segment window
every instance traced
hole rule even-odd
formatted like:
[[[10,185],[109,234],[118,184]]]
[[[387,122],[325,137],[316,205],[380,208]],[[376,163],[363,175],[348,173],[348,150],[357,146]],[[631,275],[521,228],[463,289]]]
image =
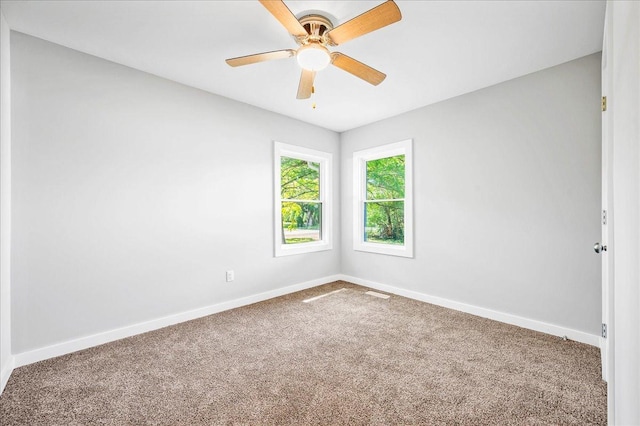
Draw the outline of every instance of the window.
[[[355,250],[407,257],[413,257],[413,244],[412,169],[412,140],[408,140],[353,153],[354,191],[354,246]]]
[[[275,216],[275,256],[291,255],[331,249],[331,193],[332,155],[328,153],[276,142],[274,146]]]

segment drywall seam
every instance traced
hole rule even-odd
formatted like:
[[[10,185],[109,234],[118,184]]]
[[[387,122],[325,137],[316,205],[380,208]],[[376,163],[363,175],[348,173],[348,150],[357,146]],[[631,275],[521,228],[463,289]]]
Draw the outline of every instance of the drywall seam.
[[[562,337],[566,336],[568,339],[598,347],[600,346],[600,337],[596,335],[591,334],[548,323],[476,306],[426,294],[396,287],[390,285],[346,275],[340,275],[342,280],[416,300],[471,314],[501,322],[548,334]]]
[[[216,304],[139,323],[99,333],[20,353],[14,355],[13,363],[15,368],[107,343],[180,323],[248,305],[325,284],[338,280],[339,276],[333,275],[288,286]]]

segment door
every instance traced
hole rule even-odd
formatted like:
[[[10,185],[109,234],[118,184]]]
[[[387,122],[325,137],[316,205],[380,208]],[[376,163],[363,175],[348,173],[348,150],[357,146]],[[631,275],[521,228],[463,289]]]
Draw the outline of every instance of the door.
[[[601,221],[601,240],[593,247],[601,257],[602,271],[602,313],[603,335],[601,342],[602,374],[604,380],[608,382],[608,420],[613,421],[614,377],[614,346],[615,332],[613,318],[613,257],[612,253],[614,249],[613,232],[613,181],[612,174],[613,170],[612,115],[611,100],[606,98],[611,86],[613,67],[611,51],[612,34],[609,9],[607,6],[603,44],[601,84],[603,100],[602,123],[602,198]]]

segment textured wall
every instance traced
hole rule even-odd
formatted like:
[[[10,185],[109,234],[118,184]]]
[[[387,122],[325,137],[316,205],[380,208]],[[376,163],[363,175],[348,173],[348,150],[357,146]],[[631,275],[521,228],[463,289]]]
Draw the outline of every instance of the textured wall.
[[[600,94],[600,53],[589,56],[347,132],[341,134],[342,180],[342,273],[398,287],[598,335],[601,316],[600,258],[593,253],[592,246],[600,237],[600,194],[601,128],[599,104]],[[409,259],[354,251],[352,240],[352,152],[409,138],[414,140],[414,175],[415,259]]]
[[[273,257],[273,139],[339,154],[339,134],[250,106],[216,96],[22,34],[12,32],[14,181],[13,221],[13,351],[20,352],[338,273],[340,265],[339,246],[330,251],[280,258]],[[227,269],[235,270],[235,282],[224,282]],[[334,223],[339,224],[339,198],[335,198]],[[334,167],[334,191],[338,191],[339,164]]]
[[[590,246],[599,239],[600,181],[600,55],[593,55],[351,131],[341,135],[184,86],[18,33],[12,33],[14,181],[13,340],[16,353],[340,272],[436,296],[597,334],[600,321],[600,265]],[[351,152],[409,138],[414,138],[415,259],[407,259],[352,251]],[[334,191],[343,194],[334,215],[340,245],[332,251],[274,259],[273,255],[272,206],[272,139],[334,153]],[[235,269],[236,282],[224,283],[224,270]]]

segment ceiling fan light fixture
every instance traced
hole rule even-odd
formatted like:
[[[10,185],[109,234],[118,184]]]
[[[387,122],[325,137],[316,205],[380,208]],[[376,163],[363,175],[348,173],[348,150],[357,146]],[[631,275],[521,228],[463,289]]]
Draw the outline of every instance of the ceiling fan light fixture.
[[[278,59],[289,58],[295,56],[302,70],[298,86],[297,99],[309,99],[314,92],[313,87],[316,73],[331,64],[340,69],[375,86],[381,83],[386,78],[385,74],[340,52],[330,52],[326,46],[335,46],[377,30],[401,20],[402,16],[398,7],[393,0],[386,0],[379,5],[335,27],[330,19],[321,14],[313,13],[297,18],[286,5],[284,0],[259,0],[262,5],[277,19],[293,38],[300,47],[296,50],[288,49],[267,52],[226,59],[227,65],[234,67],[241,66]]]
[[[330,53],[328,49],[319,43],[310,43],[303,46],[298,49],[296,55],[299,65],[304,69],[314,71],[319,71],[327,67],[331,61]]]

